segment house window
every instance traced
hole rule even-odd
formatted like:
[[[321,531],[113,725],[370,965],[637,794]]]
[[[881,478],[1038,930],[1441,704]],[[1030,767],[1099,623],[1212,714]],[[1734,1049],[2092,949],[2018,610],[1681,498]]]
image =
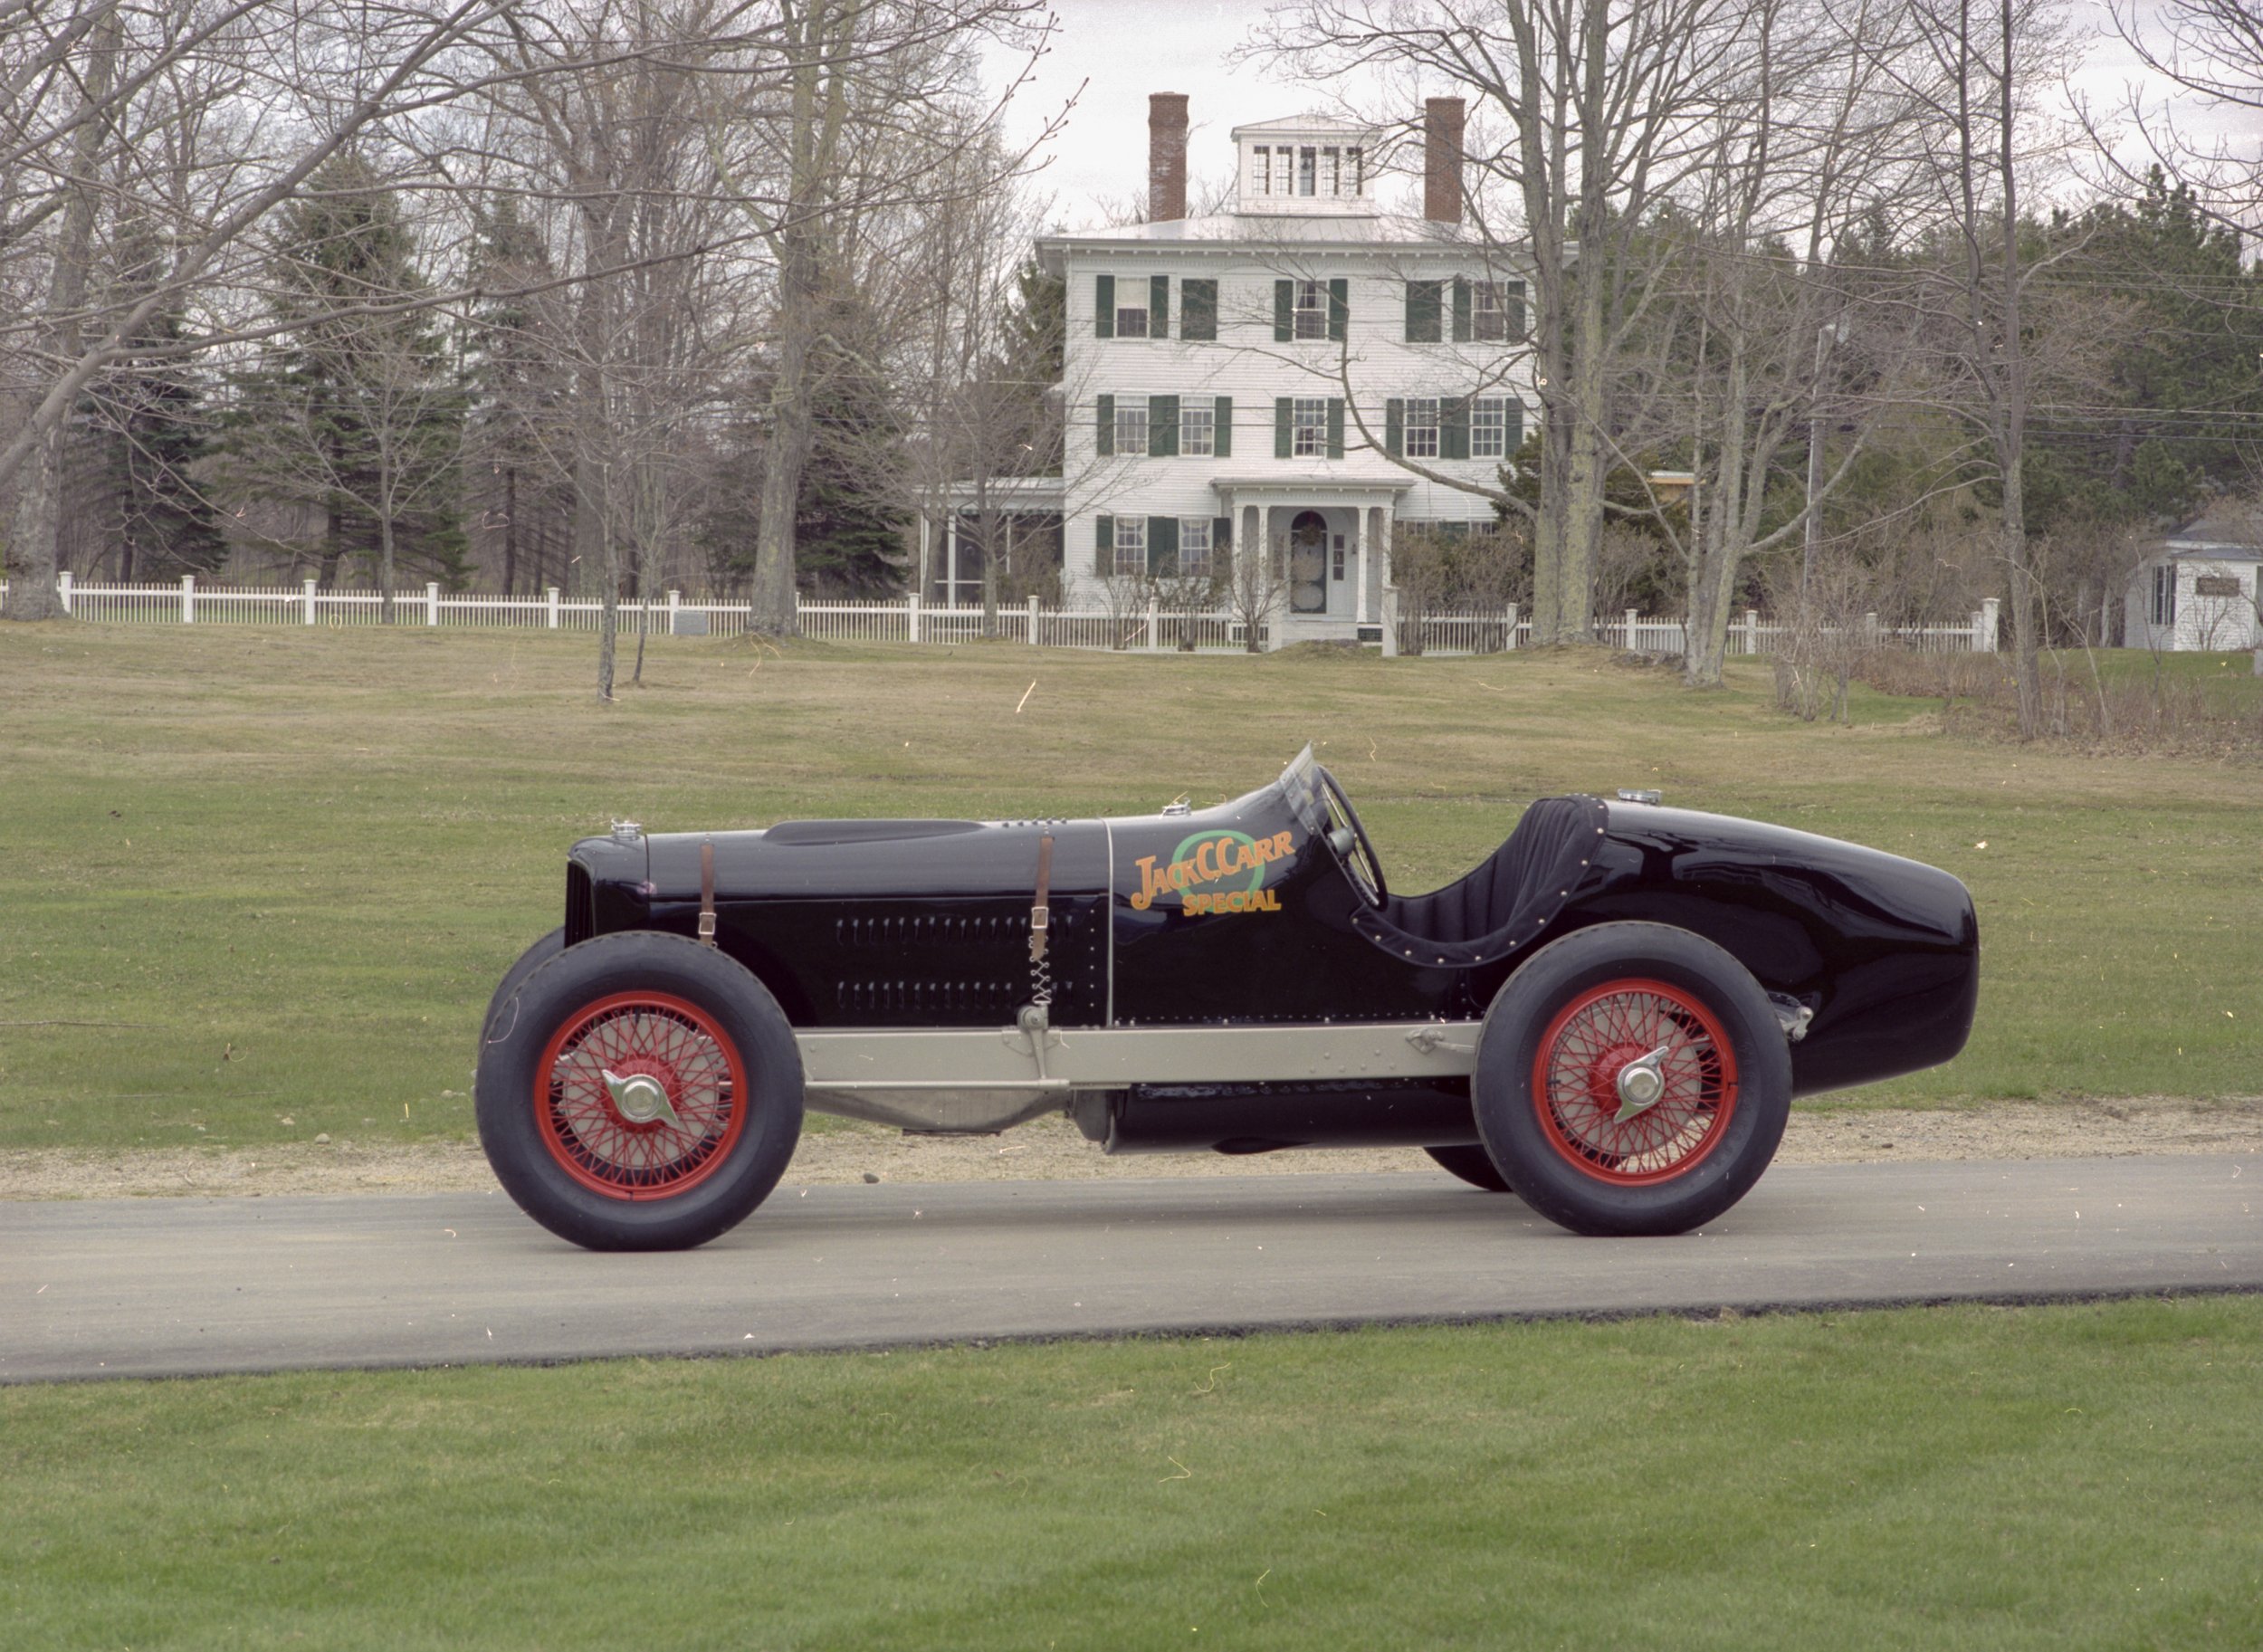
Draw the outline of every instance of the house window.
[[[1332,196],[1342,195],[1342,151],[1338,147],[1329,146],[1322,148],[1321,153],[1325,183],[1325,193]]]
[[[1408,398],[1405,405],[1405,453],[1407,457],[1436,459],[1439,454],[1439,403],[1437,397]]]
[[[2156,626],[2172,626],[2176,621],[2177,568],[2173,563],[2166,563],[2155,567],[2153,577],[2152,624]]]
[[[1181,402],[1180,419],[1180,454],[1186,456],[1211,456],[1215,450],[1215,430],[1216,405],[1214,400],[1204,398],[1186,398]]]
[[[1146,339],[1149,335],[1149,280],[1144,277],[1118,277],[1115,281],[1114,336],[1120,339]]]
[[[1361,148],[1355,147],[1347,151],[1350,188],[1345,193],[1355,197],[1362,195],[1364,186],[1363,153]]]
[[[1325,282],[1318,281],[1301,281],[1295,283],[1295,302],[1294,317],[1294,337],[1298,339],[1320,339],[1327,337],[1328,287]]]
[[[1314,146],[1304,146],[1298,150],[1297,195],[1303,196],[1313,196],[1316,192],[1316,172],[1317,152]]]
[[[1502,458],[1506,456],[1507,404],[1506,397],[1476,397],[1472,406],[1471,443],[1471,458]]]
[[[1323,397],[1301,397],[1294,399],[1292,455],[1301,458],[1323,457],[1327,452],[1327,400]]]
[[[1114,405],[1114,454],[1119,456],[1146,456],[1149,452],[1149,399],[1142,396],[1118,396]]]
[[[1114,519],[1113,570],[1118,577],[1143,578],[1147,573],[1147,526],[1144,517],[1119,516]]]
[[[1472,284],[1472,326],[1475,339],[1479,341],[1502,342],[1510,339],[1510,311],[1504,282],[1479,282]]]
[[[1258,145],[1252,148],[1252,194],[1262,196],[1270,193],[1272,186],[1271,150],[1269,146]]]
[[[1212,572],[1211,520],[1208,518],[1179,520],[1179,575],[1191,578],[1208,578]]]

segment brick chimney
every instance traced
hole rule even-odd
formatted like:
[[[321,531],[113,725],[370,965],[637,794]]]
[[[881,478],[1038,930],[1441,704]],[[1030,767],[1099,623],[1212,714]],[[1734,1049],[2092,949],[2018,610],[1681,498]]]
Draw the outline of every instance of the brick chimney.
[[[1432,98],[1426,100],[1425,130],[1425,218],[1434,221],[1458,224],[1464,215],[1463,148],[1466,103],[1460,98]]]
[[[1160,223],[1183,219],[1186,215],[1188,95],[1170,91],[1151,94],[1149,124],[1150,153],[1148,192],[1151,222]]]

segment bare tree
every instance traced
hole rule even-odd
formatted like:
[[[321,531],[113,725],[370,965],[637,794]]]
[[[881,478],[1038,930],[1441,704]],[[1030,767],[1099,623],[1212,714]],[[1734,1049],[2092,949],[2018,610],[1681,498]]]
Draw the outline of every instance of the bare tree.
[[[1534,539],[1534,641],[1548,644],[1593,640],[1592,582],[1627,351],[1647,318],[1660,273],[1661,249],[1650,233],[1655,214],[1718,164],[1724,119],[1748,91],[1752,9],[1742,0],[1298,0],[1276,10],[1260,34],[1263,46],[1317,81],[1338,83],[1346,71],[1377,69],[1465,91],[1478,106],[1465,144],[1477,230],[1494,260],[1528,274],[1533,296],[1529,358],[1542,432],[1536,502],[1479,487],[1400,458],[1404,467],[1530,516]]]
[[[1937,116],[1933,158],[1950,254],[1928,265],[1932,291],[1919,294],[1929,313],[1942,317],[1953,340],[1943,355],[1953,379],[1945,403],[1974,434],[2000,492],[1999,548],[2011,617],[2020,733],[2024,740],[2041,732],[2038,593],[2028,536],[2023,473],[2032,395],[2034,339],[2026,311],[2037,276],[2077,249],[2072,238],[2044,253],[2024,244],[2021,204],[2033,175],[2048,163],[2059,145],[2032,104],[2038,88],[2055,83],[2066,53],[2057,17],[2041,0],[1918,0],[1907,9],[1928,72],[1910,85]]]
[[[24,236],[57,220],[43,299],[27,319],[0,318],[0,343],[24,390],[28,411],[16,430],[0,438],[0,490],[25,476],[14,556],[20,575],[6,616],[28,620],[53,616],[60,430],[91,380],[114,361],[134,355],[153,317],[184,311],[192,294],[233,276],[255,288],[256,277],[230,259],[246,235],[331,157],[387,120],[461,90],[447,75],[447,54],[506,5],[506,0],[382,0],[361,8],[345,39],[308,0],[224,0],[159,18],[157,34],[145,43],[121,29],[122,7],[100,0],[51,33],[33,7],[14,5],[0,16],[0,72],[12,96],[0,109],[0,173],[12,180],[0,204],[0,256],[20,250]],[[201,101],[166,111],[185,131],[221,123],[215,110],[229,97],[258,107],[257,141],[199,159],[196,189],[149,203],[173,223],[174,253],[165,271],[133,295],[99,304],[90,300],[85,276],[96,202],[88,186],[106,145],[132,146],[142,134],[124,112],[185,83]],[[212,325],[177,347],[182,354],[262,332],[260,320]],[[310,52],[291,49],[299,40],[321,43]],[[44,189],[22,179],[53,178]]]

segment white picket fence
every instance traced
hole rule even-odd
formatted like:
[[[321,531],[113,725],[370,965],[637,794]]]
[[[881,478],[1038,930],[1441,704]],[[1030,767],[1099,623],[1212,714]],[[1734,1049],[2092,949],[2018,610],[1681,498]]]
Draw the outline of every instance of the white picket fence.
[[[1402,624],[1401,651],[1413,652],[1418,634],[1422,654],[1442,655],[1495,654],[1531,645],[1532,625],[1513,604],[1500,611],[1433,613]],[[1893,645],[1918,653],[1994,653],[1998,643],[1999,601],[1990,597],[1963,622],[1895,626],[1883,623],[1875,612],[1865,616],[1859,629],[1878,646]],[[1681,618],[1644,617],[1631,608],[1616,619],[1597,624],[1599,640],[1627,652],[1669,655],[1686,653],[1686,631]],[[1757,610],[1748,610],[1727,629],[1726,652],[1731,657],[1771,654],[1793,627],[1762,618]]]
[[[385,624],[384,597],[368,590],[322,590],[311,580],[297,587],[202,587],[189,575],[174,584],[82,586],[66,572],[58,578],[58,593],[66,614],[91,622],[374,626]],[[1031,645],[1150,651],[1244,652],[1244,626],[1231,613],[1176,611],[1156,603],[1122,610],[1046,607],[1034,598],[997,611],[990,635]],[[797,603],[801,635],[826,641],[958,644],[984,638],[986,620],[979,607],[935,607],[913,596],[893,600]],[[445,593],[434,583],[394,597],[393,624],[400,625],[597,631],[604,606],[597,598],[565,598],[555,586],[538,597]],[[1513,604],[1501,610],[1437,612],[1371,628],[1387,637],[1386,651],[1438,655],[1488,654],[1531,645],[1531,625]],[[664,597],[619,603],[619,622],[625,630],[731,636],[747,632],[750,603],[687,599],[672,590]],[[1996,652],[1998,605],[1991,597],[1965,622],[1892,627],[1867,616],[1864,633],[1877,641],[1927,653]],[[1683,622],[1626,613],[1596,627],[1601,642],[1630,652],[1671,654],[1685,652]],[[1729,630],[1728,653],[1748,656],[1771,654],[1788,629],[1749,610]],[[1293,623],[1261,630],[1260,643],[1295,639]],[[5,610],[8,585],[0,581],[0,610]]]

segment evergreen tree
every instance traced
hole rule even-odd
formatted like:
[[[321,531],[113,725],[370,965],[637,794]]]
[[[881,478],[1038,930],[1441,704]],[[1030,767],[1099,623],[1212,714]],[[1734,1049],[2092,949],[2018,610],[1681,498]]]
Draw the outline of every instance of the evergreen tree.
[[[203,377],[177,352],[185,330],[177,310],[158,310],[136,333],[133,350],[99,377],[78,404],[70,447],[75,521],[64,524],[85,566],[110,563],[120,580],[166,579],[218,569],[229,556],[215,507],[193,473],[210,453],[213,436]],[[163,252],[145,223],[131,220],[122,227],[110,282],[112,303],[129,308],[163,272]]]
[[[239,377],[225,442],[227,483],[239,497],[291,501],[320,513],[321,531],[311,546],[291,548],[314,560],[322,584],[334,584],[348,561],[360,564],[389,598],[402,575],[461,587],[467,572],[456,486],[465,399],[449,374],[440,336],[418,301],[429,290],[415,266],[412,238],[383,182],[357,157],[343,155],[317,172],[307,194],[286,213],[271,272],[275,315],[288,329],[266,360]]]
[[[562,566],[552,567],[552,553],[570,538],[572,499],[556,454],[565,447],[564,411],[568,387],[563,356],[538,293],[549,286],[555,270],[539,230],[520,217],[515,197],[505,193],[480,213],[474,272],[479,284],[492,295],[474,310],[468,330],[473,401],[467,457],[469,491],[478,508],[479,534],[505,593],[539,589],[549,576],[562,577]]]

